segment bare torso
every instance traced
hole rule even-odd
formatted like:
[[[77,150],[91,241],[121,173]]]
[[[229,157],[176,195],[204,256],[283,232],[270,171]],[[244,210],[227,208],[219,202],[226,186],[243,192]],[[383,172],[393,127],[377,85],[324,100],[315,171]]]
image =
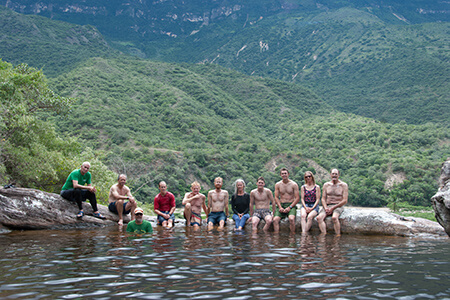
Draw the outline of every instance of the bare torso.
[[[208,194],[208,205],[210,208],[210,212],[221,212],[225,209],[227,208],[229,195],[227,191],[225,190],[210,190]]]
[[[201,214],[202,206],[204,205],[206,197],[202,194],[200,193],[196,194],[192,192],[188,193],[186,193],[184,199],[186,199],[194,197],[190,202],[191,206],[191,211],[199,215]]]
[[[294,181],[290,180],[287,183],[280,181],[276,184],[275,189],[278,190],[278,196],[281,204],[282,203],[292,203],[295,199],[295,194],[296,188],[298,191],[298,186]]]
[[[116,193],[120,196],[127,196],[130,190],[129,189],[126,185],[123,185],[122,187],[117,183],[110,188],[109,195],[109,203],[117,201],[118,199],[114,197],[114,193]]]
[[[272,200],[273,202],[273,197],[272,192],[267,188],[263,188],[262,192],[257,189],[252,190],[250,195],[255,207],[255,209],[270,209],[270,204]]]
[[[347,188],[347,184],[341,181],[339,181],[335,184],[331,183],[333,182],[328,182],[324,184],[323,189],[323,193],[326,194],[326,204],[329,205],[335,205],[342,201],[344,197],[344,192]]]

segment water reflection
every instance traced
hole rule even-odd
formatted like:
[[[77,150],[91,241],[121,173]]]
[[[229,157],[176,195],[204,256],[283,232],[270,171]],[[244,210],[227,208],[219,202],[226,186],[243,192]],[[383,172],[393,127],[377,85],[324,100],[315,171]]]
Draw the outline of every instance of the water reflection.
[[[168,230],[156,227],[153,235],[130,236],[114,227],[88,231],[41,231],[15,232],[0,237],[0,270],[2,274],[0,281],[0,298],[31,299],[52,298],[69,299],[82,297],[105,299],[119,298],[158,299],[176,298],[181,299],[211,298],[230,299],[266,298],[321,299],[394,299],[450,299],[450,289],[448,285],[450,277],[448,253],[450,249],[449,240],[418,239],[395,237],[349,236],[280,233],[276,235],[269,233],[191,230],[182,228]]]

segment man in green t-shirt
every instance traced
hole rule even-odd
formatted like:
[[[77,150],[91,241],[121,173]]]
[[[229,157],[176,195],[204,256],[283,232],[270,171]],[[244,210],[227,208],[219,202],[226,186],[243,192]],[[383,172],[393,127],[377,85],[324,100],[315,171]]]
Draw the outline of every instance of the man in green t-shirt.
[[[89,172],[90,166],[90,162],[85,162],[80,166],[82,167],[71,172],[62,188],[60,195],[64,198],[70,201],[75,201],[79,209],[79,213],[77,215],[78,218],[82,218],[84,215],[83,207],[82,206],[82,202],[87,200],[88,198],[94,212],[93,216],[101,219],[105,219],[105,217],[99,213],[97,206],[96,195],[96,188],[91,183],[91,173]]]
[[[153,231],[152,226],[150,222],[143,219],[143,210],[140,208],[136,208],[134,212],[135,216],[135,220],[131,221],[128,223],[126,231],[129,232],[141,234],[148,233],[152,233]]]

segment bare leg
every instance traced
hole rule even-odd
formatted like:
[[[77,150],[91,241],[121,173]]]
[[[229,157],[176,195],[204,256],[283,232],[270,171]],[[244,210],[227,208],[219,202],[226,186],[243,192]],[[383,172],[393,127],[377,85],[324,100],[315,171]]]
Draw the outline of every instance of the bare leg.
[[[259,217],[253,217],[252,220],[252,227],[253,231],[257,231],[258,227],[258,225],[260,221]]]
[[[278,216],[277,216],[273,218],[273,222],[274,232],[279,232],[279,226],[281,218]]]
[[[123,225],[123,204],[124,204],[123,200],[117,200],[116,203],[115,203],[119,218],[118,225]]]
[[[184,212],[184,216],[186,220],[186,226],[190,226],[191,224],[191,215],[192,217],[191,210],[191,205],[192,204],[188,203],[185,205]]]
[[[306,211],[304,207],[302,207],[301,210],[301,224],[302,232],[304,233],[308,231],[307,228],[307,220],[306,222],[307,215]]]
[[[296,216],[292,215],[289,215],[288,220],[289,220],[290,228],[291,233],[295,233],[295,224]]]
[[[304,232],[308,232],[310,229],[311,228],[314,217],[317,215],[317,212],[314,210],[310,212],[307,218],[306,227],[306,231]]]
[[[131,214],[131,220],[134,220],[135,219],[134,210],[135,210],[137,206],[136,202],[133,203],[129,202],[128,202],[125,207],[126,211],[131,211],[130,216]]]
[[[266,216],[265,221],[265,227],[264,225],[263,230],[267,232],[269,229],[273,221],[271,216]]]
[[[340,228],[339,213],[335,212],[333,212],[332,219],[332,220],[334,227],[335,232],[337,236],[339,236],[341,235]]]
[[[171,228],[173,227],[173,221],[174,220],[170,219],[168,221],[168,227]]]
[[[326,217],[326,213],[324,212],[323,212],[319,214],[317,218],[318,224],[319,224],[319,228],[321,232],[322,233],[326,234],[326,226],[325,221],[324,221]]]

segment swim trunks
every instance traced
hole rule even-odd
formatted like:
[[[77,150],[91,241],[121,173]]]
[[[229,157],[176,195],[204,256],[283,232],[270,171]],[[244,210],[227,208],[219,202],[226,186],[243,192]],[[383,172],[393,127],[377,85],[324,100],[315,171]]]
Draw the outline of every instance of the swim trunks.
[[[253,212],[253,217],[258,217],[260,219],[265,219],[266,216],[271,216],[271,211],[268,209],[255,209],[254,214]]]
[[[212,212],[208,215],[208,219],[207,221],[208,223],[211,222],[213,223],[213,225],[219,224],[220,221],[223,220],[226,222],[226,216],[224,212],[222,211],[220,212]]]
[[[334,212],[332,213],[337,212],[340,216],[344,210],[344,208],[343,207],[339,207],[337,208],[333,211]],[[325,211],[323,207],[321,207],[320,210],[319,214],[323,212],[325,213]],[[329,208],[333,207],[335,205],[328,205]],[[331,217],[333,215],[327,215],[327,217]]]
[[[191,212],[191,221],[190,226],[192,226],[196,225],[201,226],[202,224],[202,220],[201,215],[193,212]],[[197,220],[193,222],[192,219]],[[185,218],[186,220],[186,216],[184,216]]]
[[[296,206],[293,207],[289,212],[290,213],[280,213],[279,210],[278,205],[274,214],[274,217],[281,217],[279,218],[283,219],[291,215],[292,215],[296,216],[297,210]],[[281,203],[282,208],[286,208],[290,206],[292,204],[290,203]]]
[[[110,202],[108,206],[109,211],[114,212],[112,213],[118,214],[117,208],[116,206],[116,202]],[[130,210],[126,210],[126,206],[128,202],[124,202],[123,205],[123,215],[126,215],[130,213],[131,212],[131,208]]]

